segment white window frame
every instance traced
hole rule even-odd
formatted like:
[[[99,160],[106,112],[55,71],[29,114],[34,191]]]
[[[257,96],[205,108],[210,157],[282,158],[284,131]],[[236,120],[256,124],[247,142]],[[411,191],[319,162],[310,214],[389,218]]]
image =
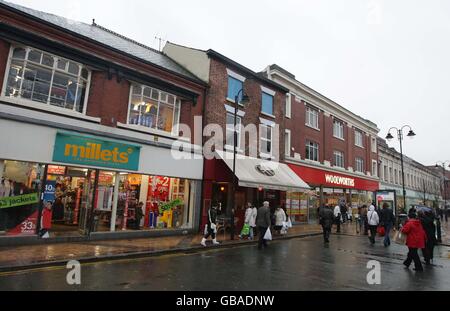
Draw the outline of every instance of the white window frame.
[[[289,157],[291,156],[291,130],[287,129],[285,131],[285,155]]]
[[[364,173],[365,168],[364,167],[364,159],[359,157],[356,157],[355,160],[355,171],[360,173]]]
[[[21,106],[28,108],[32,108],[72,116],[80,117],[88,119],[90,117],[86,116],[88,100],[90,91],[92,72],[88,66],[68,58],[54,54],[54,53],[39,49],[32,46],[14,43],[10,47],[6,66],[4,76],[2,88],[0,95],[2,100]],[[10,69],[12,63],[13,51],[17,48],[23,48],[26,52],[24,60],[24,67],[25,69],[28,62],[28,54],[31,49],[51,56],[54,58],[54,64],[52,69],[43,65],[39,65],[33,62],[30,62],[34,65],[48,69],[52,71],[52,76],[50,86],[50,93],[55,72],[60,72],[55,68],[57,65],[56,58],[60,58],[73,63],[77,64],[80,68],[77,80],[78,85],[81,77],[81,67],[84,67],[88,72],[88,76],[86,80],[85,97],[83,103],[83,111],[81,112],[76,111],[76,102],[73,109],[69,109],[56,106],[50,104],[50,94],[46,103],[35,101],[20,97],[14,97],[6,96],[6,90]],[[75,96],[76,99],[78,92],[78,87]],[[90,118],[93,120],[97,120],[99,118]]]
[[[178,118],[179,119],[175,120],[175,112],[177,111],[177,107],[178,96],[156,88],[136,82],[130,81],[130,86],[129,95],[127,116],[126,125],[127,127],[145,131],[145,132],[154,133],[159,135],[177,137],[179,136],[179,129],[181,114],[181,99],[178,108]],[[133,86],[137,86],[141,87],[142,91],[141,92],[141,96],[143,96],[143,91],[145,87],[157,90],[159,92],[159,96],[158,100],[153,100],[158,102],[157,116],[159,116],[159,111],[161,100],[161,92],[174,97],[173,116],[172,118],[173,122],[172,127],[172,131],[168,132],[161,130],[157,128],[152,128],[148,127],[138,124],[130,124],[130,116],[131,104],[133,93]],[[168,103],[162,102],[164,104]],[[176,125],[176,127],[173,126]]]
[[[333,135],[334,137],[339,139],[344,140],[344,123],[341,121],[337,119],[334,119],[333,122]],[[338,126],[340,127],[337,127]],[[342,135],[339,135],[340,134]]]
[[[311,161],[320,162],[320,148],[319,144],[311,140],[306,140],[305,149],[305,159]],[[306,151],[306,147],[313,148],[315,150],[317,150],[317,160],[313,159],[309,159],[308,157],[308,153]],[[311,142],[312,144],[314,146],[311,146]]]
[[[372,160],[372,176],[377,177],[378,177],[378,164],[376,160]]]
[[[285,114],[286,118],[291,118],[292,102],[292,97],[290,93],[287,93],[286,96],[286,109]]]
[[[271,124],[265,123],[261,123],[260,126],[260,132],[259,136],[260,140],[260,149],[259,147],[260,154],[261,156],[266,157],[272,158],[273,152],[273,130],[274,126]],[[262,141],[269,142],[270,142],[270,153],[267,153],[266,150],[263,152],[262,147]],[[261,127],[266,127],[267,131],[268,132],[270,128],[270,134],[271,139],[266,138],[268,137],[264,137],[260,134],[262,133]]]
[[[364,138],[363,140],[364,135],[363,132],[357,129],[354,130],[355,140],[355,146],[357,146],[363,148],[364,148]],[[361,139],[361,143],[360,145],[357,139],[357,136],[358,138],[360,134]]]
[[[310,106],[306,106],[306,118],[305,125],[314,129],[319,130],[320,130],[319,125],[319,110],[311,107]]]
[[[342,151],[334,150],[333,153],[333,164],[335,167],[344,168],[345,168],[345,160],[344,153]],[[338,165],[339,160],[338,162],[337,160],[339,157],[340,159],[341,165]]]
[[[375,137],[371,137],[371,145],[372,151],[373,153],[377,153],[377,139]]]
[[[239,114],[236,117],[236,125],[237,139],[236,148],[237,150],[241,150],[241,143],[242,123],[242,118]],[[225,145],[224,147],[229,150],[233,150],[234,146],[229,144],[228,139],[227,141],[228,134],[231,130],[233,136],[232,136],[234,139],[234,121],[233,119],[233,124],[226,123],[225,139]],[[230,116],[234,119],[234,114],[235,113],[227,112],[226,115],[226,121],[227,123],[228,116]]]

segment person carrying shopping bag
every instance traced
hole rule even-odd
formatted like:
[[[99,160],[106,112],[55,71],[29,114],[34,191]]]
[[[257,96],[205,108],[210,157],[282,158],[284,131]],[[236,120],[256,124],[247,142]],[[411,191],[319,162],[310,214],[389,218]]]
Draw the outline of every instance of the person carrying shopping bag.
[[[254,218],[253,216],[253,212],[254,214],[253,208],[251,203],[247,203],[247,208],[245,212],[244,224],[240,234],[239,236],[241,240],[244,236],[248,236],[248,240],[253,240],[254,236],[254,232],[253,229],[255,226],[254,222],[255,224],[256,214]]]
[[[217,208],[218,210],[217,204],[213,204],[208,211],[208,222],[206,228],[206,232],[201,242],[201,245],[206,247],[206,242],[210,235],[211,236],[213,240],[213,245],[218,245],[221,243],[217,242],[216,236],[217,230]]]
[[[370,232],[369,237],[369,239],[372,245],[376,244],[375,243],[375,239],[377,232],[377,228],[379,224],[379,218],[378,214],[375,210],[375,206],[371,205],[367,214],[369,231]]]
[[[258,244],[258,249],[261,250],[263,246],[267,248],[267,241],[265,238],[268,231],[270,232],[271,219],[269,206],[269,202],[265,201],[263,204],[263,206],[259,208],[257,213],[256,224],[258,228],[259,235]]]
[[[275,212],[275,225],[274,230],[279,234],[281,234],[281,231],[286,222],[286,214],[284,210],[279,206],[278,206]]]

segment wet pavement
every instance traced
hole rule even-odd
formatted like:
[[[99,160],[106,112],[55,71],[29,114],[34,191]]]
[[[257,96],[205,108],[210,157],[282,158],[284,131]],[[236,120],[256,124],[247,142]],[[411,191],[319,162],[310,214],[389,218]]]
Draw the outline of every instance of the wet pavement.
[[[199,233],[192,235],[185,235],[162,237],[155,237],[132,239],[123,239],[104,241],[71,242],[67,243],[33,245],[0,247],[0,271],[16,268],[53,264],[59,262],[65,262],[72,259],[91,261],[91,260],[140,255],[147,254],[157,254],[167,252],[183,251],[189,249],[201,248],[200,243],[202,237]],[[302,225],[296,226],[290,229],[287,237],[315,234],[322,232],[320,226],[312,224],[313,225]],[[249,242],[244,240],[240,241],[237,236],[235,240],[231,242],[229,233],[226,235],[220,234],[217,239],[225,245]],[[209,246],[212,241],[208,241]]]
[[[63,267],[44,268],[31,271],[0,273],[0,290],[182,290],[276,290],[280,291],[303,290],[450,290],[450,247],[440,246],[435,249],[434,265],[426,268],[422,274],[404,268],[402,262],[405,258],[407,250],[406,246],[394,244],[387,248],[383,246],[380,238],[375,246],[370,246],[366,236],[333,235],[330,245],[325,246],[320,236],[273,241],[267,249],[259,251],[255,245],[244,245],[223,249],[212,249],[199,252],[175,254],[157,257],[83,264],[81,268],[81,285],[68,286],[66,282],[67,270]],[[381,285],[369,285],[366,280],[369,270],[366,266],[369,260],[378,260],[381,265]]]

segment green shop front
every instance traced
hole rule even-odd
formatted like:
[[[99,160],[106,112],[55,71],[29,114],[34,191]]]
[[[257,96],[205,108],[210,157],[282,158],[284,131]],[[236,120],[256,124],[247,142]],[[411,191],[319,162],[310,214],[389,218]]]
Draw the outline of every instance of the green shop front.
[[[106,236],[134,235],[144,236],[156,232],[177,231],[184,232],[195,227],[197,212],[194,207],[199,205],[202,168],[199,161],[186,163],[171,156],[171,148],[164,148],[103,137],[45,128],[46,132],[41,127],[34,133],[36,140],[30,139],[30,150],[20,153],[23,146],[16,148],[14,142],[0,141],[10,145],[0,151],[0,238],[15,237],[36,237],[40,239],[43,232],[42,223],[44,217],[51,218],[51,226],[48,230],[50,238],[73,237],[88,238]],[[50,150],[42,151],[44,140]],[[52,212],[43,212],[45,207]],[[36,161],[31,160],[35,152]],[[43,139],[50,136],[50,141]],[[47,155],[48,160],[43,159]]]

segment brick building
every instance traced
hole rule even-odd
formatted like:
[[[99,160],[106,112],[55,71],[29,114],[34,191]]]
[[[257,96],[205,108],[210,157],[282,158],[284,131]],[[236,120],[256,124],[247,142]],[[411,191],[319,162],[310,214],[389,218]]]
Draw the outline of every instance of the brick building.
[[[164,53],[208,83],[209,87],[206,98],[204,122],[206,126],[216,125],[224,132],[223,136],[213,138],[218,143],[215,145],[216,155],[214,159],[205,158],[205,170],[203,184],[203,197],[204,201],[203,216],[205,222],[207,217],[207,207],[216,201],[223,206],[223,215],[230,215],[233,196],[238,229],[242,225],[247,202],[260,206],[265,199],[270,202],[272,208],[285,204],[286,192],[309,188],[288,166],[282,163],[284,158],[285,100],[288,89],[245,67],[213,50],[204,51],[169,43],[163,48]],[[236,176],[239,181],[237,189],[232,192],[233,142],[234,112],[236,106],[235,99],[242,89],[249,98],[249,103],[245,105],[238,104],[237,119],[238,130]],[[266,165],[270,168],[265,172],[261,172],[261,167]],[[250,131],[253,125],[256,131]],[[205,140],[211,139],[207,134]]]
[[[50,237],[56,239],[72,238],[91,239],[125,235],[136,236],[197,230],[199,218],[203,164],[201,155],[191,160],[189,152],[178,152],[187,159],[177,160],[172,154],[172,143],[181,141],[197,153],[201,146],[192,146],[195,133],[181,137],[178,126],[181,122],[193,127],[194,117],[202,117],[207,84],[161,53],[94,23],[86,24],[1,1],[0,6],[0,129],[0,203],[0,243],[10,243],[15,237],[24,243],[35,243],[41,214],[51,220]],[[143,214],[143,218],[135,217],[140,208]],[[42,208],[50,203],[51,213]],[[154,228],[167,229],[155,232]]]
[[[303,222],[315,220],[318,206],[324,204],[335,205],[341,202],[345,202],[354,208],[369,203],[374,199],[373,194],[378,188],[378,166],[377,135],[379,130],[374,123],[355,114],[295,79],[295,75],[276,65],[270,65],[262,72],[265,76],[289,89],[285,106],[285,146],[284,153],[285,162],[306,182],[315,190],[307,192],[289,193],[287,200],[287,204],[291,213],[297,221]]]

